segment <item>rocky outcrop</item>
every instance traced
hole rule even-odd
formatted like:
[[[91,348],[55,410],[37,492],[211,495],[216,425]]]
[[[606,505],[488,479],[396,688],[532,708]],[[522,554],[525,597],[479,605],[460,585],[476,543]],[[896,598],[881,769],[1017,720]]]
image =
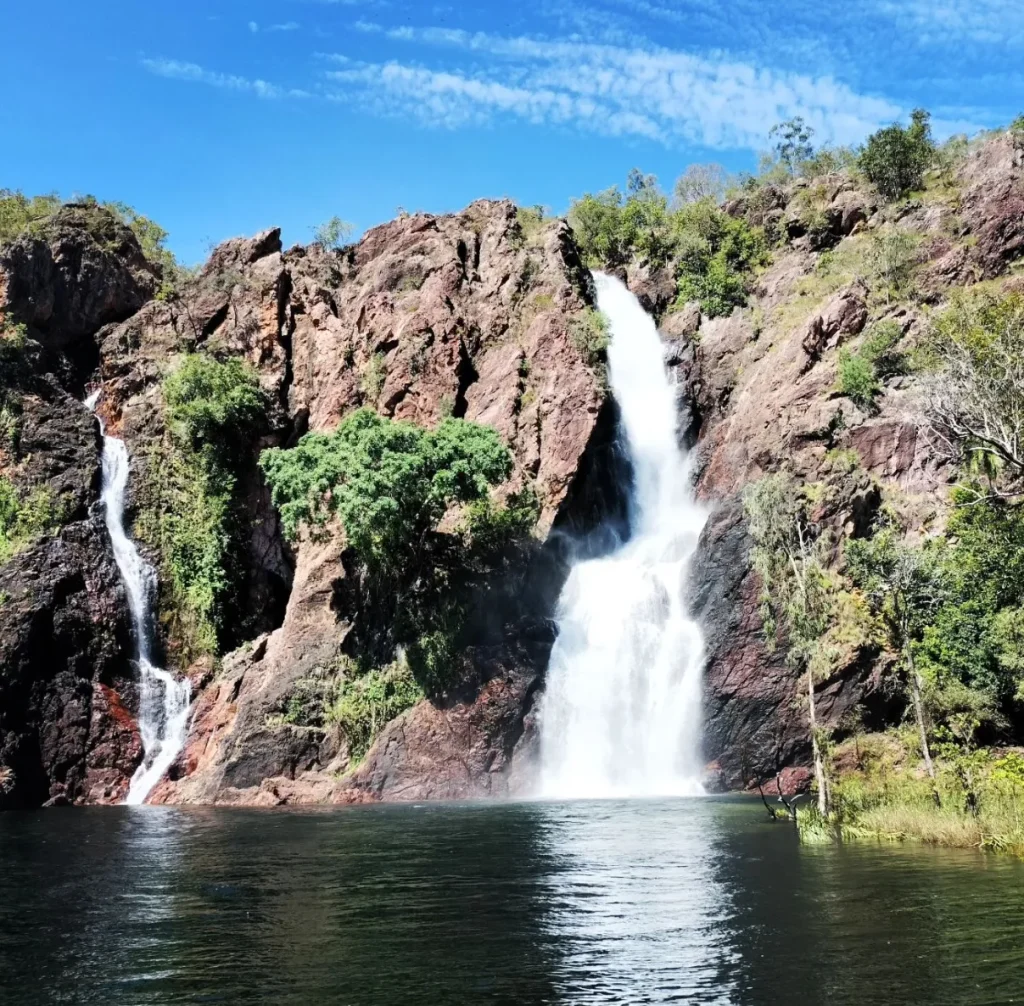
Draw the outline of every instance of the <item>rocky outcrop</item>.
[[[101,442],[97,421],[67,389],[78,395],[99,355],[94,337],[100,325],[130,316],[157,290],[158,270],[147,262],[133,233],[106,210],[90,204],[67,205],[32,233],[0,249],[0,325],[24,324],[28,335],[23,373],[2,375],[19,412],[16,444],[0,455],[0,473],[47,511],[47,532],[0,567],[0,763],[12,772],[14,782],[0,797],[0,806],[36,806],[46,802],[112,802],[121,798],[142,752],[134,715],[132,652],[124,595],[99,508]]]
[[[95,365],[93,336],[103,324],[119,321],[141,308],[156,292],[159,282],[158,271],[146,258],[133,232],[103,207],[87,204],[67,204],[35,231],[0,249],[0,314],[28,325],[35,339],[47,350],[86,352],[86,365]]]
[[[141,753],[136,726],[124,703],[133,704],[132,669],[126,656],[132,652],[124,594],[97,504],[100,446],[96,419],[51,380],[40,380],[24,395],[20,447],[23,460],[16,474],[21,485],[49,488],[48,504],[64,525],[0,567],[0,760],[13,772],[14,786],[0,801],[0,806],[32,806],[47,802],[109,802],[120,798]]]
[[[480,202],[452,217],[406,216],[369,232],[356,246],[335,253],[315,246],[282,251],[277,231],[222,245],[177,303],[151,303],[131,319],[103,331],[102,371],[108,412],[132,447],[155,435],[161,423],[156,383],[173,354],[199,348],[218,356],[241,356],[254,367],[275,408],[269,442],[287,444],[306,431],[329,430],[356,407],[369,405],[382,414],[431,426],[448,414],[495,426],[514,452],[517,481],[530,480],[541,502],[538,536],[579,510],[582,525],[599,518],[574,487],[592,441],[601,441],[603,388],[571,337],[571,318],[593,302],[590,284],[566,225],[557,222],[527,240],[511,202]],[[529,645],[523,639],[556,595],[560,563],[540,562],[550,583],[534,592],[536,604],[511,597],[511,587],[493,593],[487,630],[467,655],[467,688],[440,704],[422,703],[389,727],[361,766],[335,786],[335,777],[350,767],[344,739],[329,731],[282,723],[280,714],[298,683],[340,659],[359,616],[340,533],[325,540],[301,540],[291,556],[290,591],[282,617],[260,641],[226,658],[220,674],[200,693],[194,727],[181,764],[153,798],[165,802],[223,802],[388,799],[427,794],[470,795],[502,790],[535,682],[545,666],[548,641]]]
[[[670,344],[669,359],[687,388],[699,431],[698,493],[713,509],[692,571],[694,604],[705,626],[709,658],[705,680],[705,743],[710,785],[731,788],[770,778],[787,766],[805,764],[808,756],[806,717],[793,671],[784,663],[784,644],[773,650],[766,645],[759,612],[761,587],[752,569],[740,495],[744,486],[765,474],[785,469],[804,482],[825,485],[835,511],[827,517],[836,540],[867,533],[880,500],[880,488],[900,495],[909,510],[941,520],[949,471],[917,424],[918,403],[914,375],[890,375],[872,408],[841,394],[837,363],[844,348],[855,352],[864,329],[881,319],[898,323],[906,347],[915,345],[927,321],[913,301],[941,304],[953,287],[1002,274],[1022,253],[1019,231],[1024,157],[1019,139],[1007,133],[976,147],[959,169],[954,183],[960,194],[878,210],[877,201],[848,182],[795,187],[781,202],[773,189],[771,214],[783,214],[790,240],[760,277],[749,308],[714,320],[693,313],[668,314],[661,327]],[[818,691],[818,715],[841,735],[851,715],[881,717],[891,697],[879,692],[875,652],[854,649]],[[896,308],[882,280],[864,266],[863,252],[880,226],[906,231],[919,248],[914,268],[917,296]],[[811,238],[806,222],[813,199],[828,235]],[[727,209],[749,218],[756,209],[745,196]],[[836,485],[836,465],[853,465],[860,474]],[[856,263],[839,285],[832,278],[836,263]],[[822,248],[830,248],[831,261],[820,258]]]

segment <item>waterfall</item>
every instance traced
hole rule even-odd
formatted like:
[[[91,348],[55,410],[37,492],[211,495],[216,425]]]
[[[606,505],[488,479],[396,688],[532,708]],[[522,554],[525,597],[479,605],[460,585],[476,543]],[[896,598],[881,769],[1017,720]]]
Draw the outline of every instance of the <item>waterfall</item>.
[[[613,553],[574,565],[557,604],[558,635],[552,651],[540,716],[541,746],[541,795],[558,799],[700,794],[700,702],[704,650],[701,629],[688,613],[685,591],[686,574],[706,517],[694,501],[687,458],[678,443],[676,390],[664,364],[664,348],[654,323],[621,281],[596,273],[598,305],[610,323],[609,378],[621,415],[621,431],[632,465],[629,539]]]
[[[104,506],[105,520],[116,563],[126,589],[137,648],[140,694],[138,723],[144,752],[143,760],[132,777],[125,804],[141,804],[170,767],[184,746],[191,698],[190,683],[186,680],[176,681],[173,675],[151,663],[152,626],[150,602],[156,583],[156,573],[143,559],[124,527],[124,502],[130,467],[127,449],[123,441],[107,435],[102,423],[103,440],[101,500]],[[97,391],[86,400],[85,405],[93,410],[100,396]]]

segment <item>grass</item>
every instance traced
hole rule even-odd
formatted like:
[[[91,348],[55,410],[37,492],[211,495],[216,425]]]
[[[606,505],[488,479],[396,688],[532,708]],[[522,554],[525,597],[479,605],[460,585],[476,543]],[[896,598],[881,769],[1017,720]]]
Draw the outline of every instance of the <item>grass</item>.
[[[815,810],[801,810],[799,825],[803,842],[869,839],[887,841],[913,840],[944,847],[998,851],[1024,858],[1024,760],[1018,752],[987,752],[976,786],[978,801],[977,814],[968,810],[966,794],[953,765],[938,761],[935,787],[941,803],[935,801],[933,787],[919,763],[911,734],[892,733],[857,737],[844,743],[835,751],[838,763],[857,763],[840,771],[834,783],[835,808],[831,819],[824,822]]]
[[[821,306],[834,294],[858,278],[862,278],[870,274],[869,258],[870,240],[865,234],[844,239],[834,250],[823,252],[818,258],[814,271],[797,282],[791,296],[786,297],[772,312],[771,323],[776,330],[786,333],[794,330],[807,321],[815,309]]]

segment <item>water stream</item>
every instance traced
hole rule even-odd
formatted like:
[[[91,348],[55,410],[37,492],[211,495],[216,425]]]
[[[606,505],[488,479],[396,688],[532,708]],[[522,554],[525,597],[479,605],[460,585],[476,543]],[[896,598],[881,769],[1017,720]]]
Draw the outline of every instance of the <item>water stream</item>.
[[[144,753],[143,759],[133,776],[125,802],[129,804],[142,804],[184,747],[192,689],[187,679],[178,681],[169,672],[154,665],[151,659],[152,619],[150,600],[156,585],[156,573],[143,559],[124,527],[124,502],[130,467],[129,456],[124,441],[108,435],[101,425],[103,439],[101,499],[115,560],[126,589],[137,648],[139,672],[139,727]],[[98,397],[98,392],[86,400],[87,407],[94,410]]]
[[[545,797],[562,798],[689,795],[701,792],[700,709],[703,640],[700,628],[688,613],[684,587],[687,570],[706,518],[694,500],[687,458],[679,446],[676,389],[664,364],[664,347],[654,323],[623,284],[610,276],[595,274],[599,308],[610,321],[609,381],[621,413],[621,431],[634,473],[630,494],[630,535],[628,541],[610,555],[581,562],[572,569],[558,603],[558,637],[553,648],[541,711],[541,792]]]

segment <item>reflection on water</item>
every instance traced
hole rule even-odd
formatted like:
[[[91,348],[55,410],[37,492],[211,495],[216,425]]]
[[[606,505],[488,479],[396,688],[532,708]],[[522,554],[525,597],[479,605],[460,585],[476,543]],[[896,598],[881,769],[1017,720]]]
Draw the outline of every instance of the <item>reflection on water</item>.
[[[221,1003],[463,1006],[478,1003],[656,1003],[744,1004],[1009,1003],[1024,990],[1024,866],[1009,859],[907,846],[800,847],[789,827],[764,823],[760,807],[745,801],[674,801],[365,808],[328,812],[188,811],[152,808],[0,815],[0,1003]]]
[[[558,987],[564,1001],[578,1003],[692,1001],[711,1004],[735,1002],[732,970],[739,957],[730,939],[731,899],[717,875],[721,825],[700,801],[636,802],[557,804],[543,809],[541,834],[549,855],[545,927],[559,948]]]

